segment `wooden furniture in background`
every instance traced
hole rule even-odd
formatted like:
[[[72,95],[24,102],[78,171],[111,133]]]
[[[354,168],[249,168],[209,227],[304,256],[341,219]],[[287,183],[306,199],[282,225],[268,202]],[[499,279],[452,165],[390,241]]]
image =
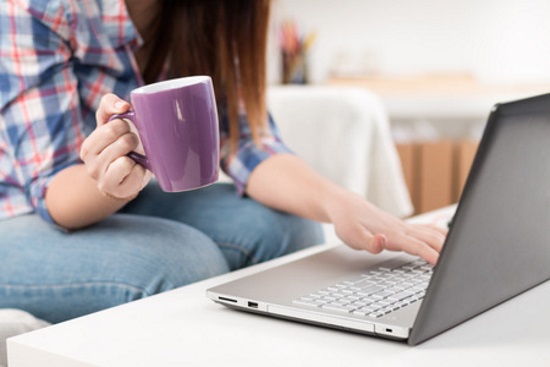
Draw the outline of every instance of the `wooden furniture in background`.
[[[396,145],[401,160],[404,177],[412,199],[416,214],[426,212],[458,201],[476,152],[478,144],[476,140],[463,139],[455,141],[445,139],[434,141],[424,142],[402,143]]]
[[[420,213],[456,202],[460,194],[477,148],[477,143],[491,109],[495,103],[508,101],[550,92],[550,86],[546,83],[507,83],[478,80],[472,74],[459,74],[391,75],[373,75],[340,77],[334,76],[327,83],[333,86],[350,86],[367,89],[379,96],[387,111],[392,129],[398,130],[410,128],[414,132],[415,125],[429,126],[436,132],[437,140],[425,141],[424,136],[410,136],[412,143],[397,145],[403,167],[403,171],[416,212]]]

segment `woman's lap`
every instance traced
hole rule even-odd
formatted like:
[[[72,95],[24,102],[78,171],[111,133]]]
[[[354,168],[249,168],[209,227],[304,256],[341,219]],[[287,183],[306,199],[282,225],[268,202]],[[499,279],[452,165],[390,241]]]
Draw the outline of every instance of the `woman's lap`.
[[[49,322],[57,322],[130,301],[223,273],[229,270],[227,263],[216,245],[205,235],[191,228],[168,220],[117,214],[89,229],[66,234],[53,229],[34,215],[21,217],[0,223],[3,240],[0,246],[0,257],[6,261],[6,266],[0,267],[0,308],[10,307],[23,309]],[[9,233],[5,235],[4,224],[9,225]]]
[[[144,194],[124,208],[122,212],[164,218],[187,224],[206,234],[220,247],[232,270],[255,264],[323,242],[322,230],[319,224],[302,218],[270,209],[251,199],[238,196],[233,185],[227,184],[216,184],[199,190],[179,193],[165,193],[154,183],[144,189]]]
[[[153,185],[123,211],[89,228],[68,234],[59,231],[44,223],[35,215],[27,215],[0,222],[0,259],[4,260],[0,268],[0,308],[9,307],[23,309],[50,322],[57,322],[154,294],[291,252],[320,242],[322,238],[319,226],[299,218],[270,210],[251,200],[237,197],[230,185],[216,185],[189,193],[165,194]]]

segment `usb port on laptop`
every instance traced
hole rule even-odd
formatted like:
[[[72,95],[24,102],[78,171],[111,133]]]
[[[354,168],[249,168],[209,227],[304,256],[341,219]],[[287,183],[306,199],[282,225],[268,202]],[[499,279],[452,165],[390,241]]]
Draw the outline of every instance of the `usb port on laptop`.
[[[248,303],[248,307],[253,308],[258,308],[258,303],[249,301]]]

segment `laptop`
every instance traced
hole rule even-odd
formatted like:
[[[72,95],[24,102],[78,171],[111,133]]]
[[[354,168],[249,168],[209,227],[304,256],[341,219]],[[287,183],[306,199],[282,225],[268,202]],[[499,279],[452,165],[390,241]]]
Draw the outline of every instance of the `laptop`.
[[[400,340],[416,345],[445,331],[515,296],[550,279],[550,94],[496,105],[491,112],[481,141],[437,265],[433,267],[420,259],[403,253],[373,255],[341,245],[208,289],[207,296],[217,303],[235,309],[386,338]]]

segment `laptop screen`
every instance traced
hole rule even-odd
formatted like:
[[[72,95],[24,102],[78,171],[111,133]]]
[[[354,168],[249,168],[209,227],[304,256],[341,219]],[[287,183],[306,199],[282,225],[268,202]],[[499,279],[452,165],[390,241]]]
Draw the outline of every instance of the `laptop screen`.
[[[442,253],[433,275],[431,283],[416,320],[409,340],[409,344],[416,344],[480,313],[550,278],[550,94],[524,100],[498,105],[491,114]]]

